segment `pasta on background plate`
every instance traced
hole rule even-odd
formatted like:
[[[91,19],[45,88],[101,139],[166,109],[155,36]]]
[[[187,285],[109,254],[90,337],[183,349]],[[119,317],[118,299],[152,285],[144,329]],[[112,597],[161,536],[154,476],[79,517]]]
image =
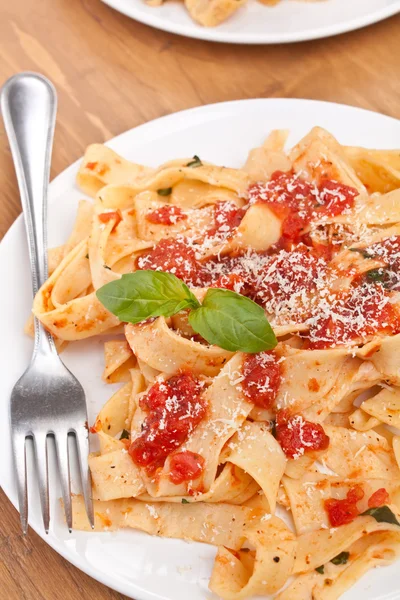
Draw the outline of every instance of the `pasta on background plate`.
[[[51,275],[34,299],[33,312],[61,345],[105,333],[112,335],[105,344],[104,382],[123,384],[100,411],[91,431],[97,435],[101,449],[90,456],[97,531],[109,531],[128,526],[158,536],[191,539],[218,547],[209,588],[224,600],[238,600],[257,595],[275,595],[278,600],[336,600],[370,568],[392,562],[400,552],[400,437],[395,429],[400,427],[400,152],[343,147],[326,131],[317,127],[288,152],[284,149],[287,131],[272,131],[262,146],[251,150],[242,169],[214,166],[197,157],[172,160],[155,169],[131,163],[101,144],[88,147],[77,177],[81,189],[95,200],[80,202],[75,228],[66,244],[50,251],[49,260]],[[225,288],[248,297],[263,308],[279,342],[274,349],[253,354],[229,351],[207,343],[190,325],[187,311],[124,325],[101,304],[95,292],[104,285],[139,270],[168,272],[182,280],[200,301],[208,289]],[[74,497],[74,527],[90,531],[81,498]]]
[[[240,7],[246,4],[247,0],[184,0],[185,7],[194,21],[205,27],[214,27],[219,25],[230,18]],[[280,3],[283,0],[258,0],[261,4],[272,7]],[[146,0],[146,3],[150,6],[158,7],[164,5],[164,0]],[[302,0],[306,2],[316,2],[324,0]]]

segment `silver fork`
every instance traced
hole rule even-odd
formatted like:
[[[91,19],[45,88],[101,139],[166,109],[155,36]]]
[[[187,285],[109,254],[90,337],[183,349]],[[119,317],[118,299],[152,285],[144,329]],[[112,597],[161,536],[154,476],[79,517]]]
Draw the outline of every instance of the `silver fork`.
[[[52,337],[35,318],[35,335],[32,359],[27,369],[14,386],[11,396],[10,410],[12,445],[17,484],[21,524],[25,535],[28,528],[28,502],[26,452],[27,438],[32,438],[36,464],[44,529],[48,533],[50,518],[48,468],[48,435],[54,436],[58,466],[67,525],[71,532],[72,517],[68,439],[72,433],[76,439],[84,499],[89,520],[93,528],[93,507],[91,497],[91,483],[88,462],[89,449],[87,411],[84,390],[78,381],[60,360]],[[1,108],[16,171],[27,233],[34,295],[48,277],[47,260],[47,195],[57,102],[56,92],[52,84],[41,75],[27,72],[12,77],[5,83],[0,96]]]

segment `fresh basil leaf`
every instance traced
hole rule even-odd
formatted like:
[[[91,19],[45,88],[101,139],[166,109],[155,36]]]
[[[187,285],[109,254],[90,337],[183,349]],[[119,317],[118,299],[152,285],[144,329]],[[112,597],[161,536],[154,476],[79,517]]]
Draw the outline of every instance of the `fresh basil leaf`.
[[[320,566],[316,568],[315,567],[315,571],[316,571],[321,574],[324,574],[324,565],[322,565]]]
[[[165,188],[159,189],[157,190],[157,194],[161,196],[169,196],[172,192],[172,187],[167,187],[169,188]]]
[[[121,279],[108,283],[97,290],[96,295],[105,308],[115,315],[123,322],[138,323],[153,317],[162,316],[169,317],[185,309],[198,307],[200,304],[184,282],[172,274],[162,272],[146,270],[142,270],[122,275]]]
[[[378,269],[373,269],[367,272],[366,275],[367,279],[372,282],[384,282],[386,278],[386,274],[385,269],[381,268],[376,268]]]
[[[120,436],[120,440],[127,439],[131,438],[130,437],[130,436],[129,432],[125,429],[123,429]]]
[[[194,155],[193,158],[194,159],[186,164],[187,167],[196,168],[202,166],[203,166],[203,164],[199,157],[196,155]]]
[[[181,503],[184,504],[189,504],[190,502],[184,498],[182,498]]]
[[[360,253],[364,258],[373,258],[371,254],[368,253],[365,249],[359,248],[349,248],[349,251],[356,252]]]
[[[377,522],[385,522],[390,524],[399,525],[400,527],[400,524],[395,515],[389,507],[385,505],[385,506],[378,507],[367,509],[365,512],[361,513],[363,517],[367,515],[374,517]]]
[[[274,348],[277,343],[275,335],[266,317],[263,309],[250,299],[232,291],[223,289],[212,288],[207,291],[202,306],[192,311],[189,315],[189,322],[193,329],[209,342],[229,351],[241,351],[249,353],[255,353]]]
[[[339,565],[346,564],[348,561],[350,554],[349,552],[344,551],[340,553],[329,562],[333,563],[335,565]]]

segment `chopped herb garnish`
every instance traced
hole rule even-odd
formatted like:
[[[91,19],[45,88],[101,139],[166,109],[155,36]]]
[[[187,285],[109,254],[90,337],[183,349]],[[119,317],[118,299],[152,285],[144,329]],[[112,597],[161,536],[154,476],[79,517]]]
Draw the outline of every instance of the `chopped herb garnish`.
[[[369,259],[374,257],[365,250],[366,249],[358,248],[349,248],[349,250],[353,252],[357,252],[361,254],[364,258],[368,258]]]
[[[172,191],[172,187],[169,187],[167,188],[158,189],[157,191],[157,194],[161,196],[167,196],[171,195]]]
[[[385,280],[386,273],[385,269],[381,268],[377,268],[379,269],[373,269],[367,272],[366,275],[367,279],[372,282],[382,282],[382,284]]]
[[[190,502],[184,498],[182,498],[181,503],[184,504],[189,504]]]
[[[186,164],[187,167],[195,168],[203,166],[202,162],[198,156],[197,155],[193,155],[193,160]]]
[[[125,439],[129,439],[130,437],[130,436],[129,432],[125,429],[123,429],[120,436],[120,440]]]
[[[106,269],[111,270],[111,267],[108,266],[104,264],[103,267]]]
[[[343,551],[331,560],[330,562],[334,564],[335,565],[339,565],[346,564],[348,561],[350,554],[349,552]]]
[[[361,513],[362,516],[370,516],[374,517],[377,522],[384,522],[400,526],[400,524],[395,515],[389,507],[385,505],[385,506],[367,509],[365,512]]]
[[[321,574],[324,574],[324,565],[322,565],[318,567],[314,570]]]

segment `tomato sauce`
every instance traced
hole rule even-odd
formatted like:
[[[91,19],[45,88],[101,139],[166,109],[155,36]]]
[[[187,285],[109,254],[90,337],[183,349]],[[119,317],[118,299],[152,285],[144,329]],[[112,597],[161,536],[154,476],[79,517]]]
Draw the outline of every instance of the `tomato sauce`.
[[[140,407],[147,412],[140,435],[132,442],[129,448],[129,453],[136,464],[146,468],[147,474],[153,474],[157,468],[162,467],[168,455],[174,451],[186,441],[189,435],[204,418],[206,411],[206,404],[201,395],[201,382],[190,373],[182,373],[162,382],[155,383],[140,401]]]
[[[184,238],[180,239],[163,239],[149,252],[139,257],[137,265],[139,269],[157,270],[171,273],[182,280],[189,285],[199,285],[202,281],[202,265],[196,258],[194,249],[186,243]]]
[[[100,164],[96,161],[97,162],[90,162],[86,163],[85,167],[90,170],[95,171],[101,176],[103,175],[110,170],[109,166],[105,164]]]
[[[226,234],[231,232],[238,227],[246,211],[242,208],[237,207],[233,202],[225,201],[227,202],[218,202],[214,208],[214,226],[206,232],[209,235],[215,235],[219,233],[227,235]]]
[[[332,527],[336,527],[350,523],[360,514],[357,504],[365,495],[361,485],[356,485],[349,490],[345,498],[340,500],[331,498],[332,499],[325,500],[324,505],[326,511],[327,511],[330,524]]]
[[[394,303],[390,303],[390,294],[378,281],[377,284],[366,282],[364,276],[359,276],[347,293],[342,292],[331,296],[329,314],[320,314],[310,328],[309,343],[310,348],[323,348],[350,343],[359,338],[364,339],[377,333],[392,335],[400,332],[400,314]]]
[[[300,415],[290,416],[288,409],[279,410],[276,416],[276,438],[280,444],[286,456],[293,459],[298,458],[306,453],[321,451],[327,449],[329,445],[329,438],[325,433],[321,425],[306,420]]]
[[[298,297],[306,295],[316,287],[316,282],[325,276],[327,266],[325,261],[321,258],[316,257],[313,251],[302,243],[296,249],[290,252],[283,250],[277,254],[270,257],[265,266],[263,273],[263,278],[254,283],[255,293],[254,300],[263,305],[270,304],[270,311],[274,312],[275,306],[283,302],[287,302],[293,297]]]
[[[278,246],[283,247],[289,247],[295,243],[299,243],[306,230],[308,224],[323,217],[330,217],[338,215],[351,208],[358,193],[356,189],[333,180],[324,179],[318,184],[306,181],[292,171],[288,172],[276,171],[272,175],[270,180],[266,183],[259,183],[252,185],[249,189],[249,204],[264,202],[282,221],[282,235]]]
[[[169,478],[172,483],[177,484],[196,479],[203,473],[205,461],[201,455],[188,451],[181,452],[175,453],[170,457],[170,469]]]
[[[376,508],[385,505],[390,504],[390,498],[388,493],[386,489],[384,488],[380,488],[374,492],[371,496],[368,501],[368,507],[371,508]]]
[[[367,273],[365,275],[366,280],[376,279],[380,281],[385,288],[391,290],[400,290],[400,236],[391,236],[390,238],[386,238],[367,247],[363,252],[364,256],[368,258],[378,259],[386,265]]]
[[[104,213],[100,213],[98,216],[99,220],[103,223],[107,223],[111,220],[116,219],[115,223],[112,230],[113,231],[122,219],[121,211],[117,210],[119,211],[109,211]]]
[[[208,272],[209,278],[206,285],[223,288],[230,289],[250,298],[265,308],[268,313],[278,313],[282,310],[290,310],[291,302],[298,300],[296,305],[299,310],[299,303],[305,311],[301,316],[306,319],[309,315],[310,303],[307,299],[316,288],[324,284],[327,268],[327,262],[321,257],[316,255],[313,249],[301,244],[292,251],[280,250],[277,254],[271,255],[264,253],[248,253],[236,256],[223,256],[219,261],[215,259],[204,264],[204,272]]]
[[[271,351],[267,352],[262,352],[255,354],[247,355],[244,361],[242,370],[244,379],[241,383],[244,395],[254,404],[263,408],[269,408],[273,405],[278,393],[282,375],[281,368],[278,357]]]
[[[365,493],[360,485],[354,485],[347,493],[346,498],[339,500],[332,498],[324,501],[324,507],[328,514],[329,520],[332,527],[337,527],[346,524],[351,523],[355,518],[361,514],[359,509],[357,503],[364,498]],[[368,500],[368,508],[377,508],[390,503],[390,496],[385,488],[380,488],[372,494]]]
[[[154,224],[170,225],[175,224],[180,221],[187,219],[187,215],[183,213],[180,207],[172,205],[165,205],[151,212],[146,215],[146,220]]]

